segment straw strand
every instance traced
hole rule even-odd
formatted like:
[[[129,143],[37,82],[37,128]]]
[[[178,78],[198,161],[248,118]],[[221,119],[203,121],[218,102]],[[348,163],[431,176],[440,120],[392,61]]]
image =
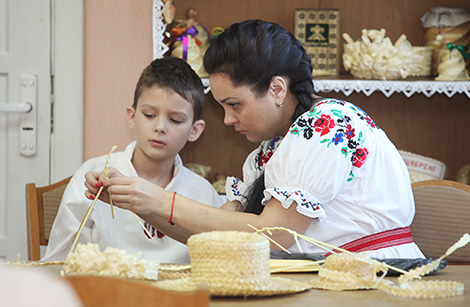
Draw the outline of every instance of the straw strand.
[[[286,231],[297,237],[298,237],[310,243],[331,253],[336,254],[335,250],[350,254],[350,255],[354,255],[355,253],[349,251],[318,240],[316,240],[307,236],[299,234],[296,232],[286,228],[282,227],[267,227],[260,230],[255,229],[259,233],[262,233],[263,231],[274,230],[279,230]],[[403,274],[407,273],[407,271],[400,269],[382,262],[377,261],[370,258],[369,262],[374,264],[383,266]],[[360,259],[361,262],[366,260]],[[254,227],[251,228],[256,229]]]
[[[271,238],[266,235],[258,230],[258,229],[253,226],[249,224],[247,224],[247,225],[258,233],[265,237],[266,238],[271,242],[282,250],[288,253],[289,254],[291,254],[291,252],[286,249],[281,245],[275,241]]]
[[[89,217],[94,206],[99,197],[102,192],[104,187],[102,185],[95,197],[91,205],[88,209],[84,218],[81,223],[77,232],[75,236],[72,244],[72,248],[71,248],[69,253],[72,253],[75,248],[84,226]]]

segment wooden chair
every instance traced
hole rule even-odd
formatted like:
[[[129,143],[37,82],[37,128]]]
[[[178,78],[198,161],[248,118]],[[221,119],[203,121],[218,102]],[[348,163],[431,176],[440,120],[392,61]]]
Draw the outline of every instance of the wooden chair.
[[[65,278],[73,287],[85,307],[91,306],[104,307],[110,306],[117,307],[137,306],[141,307],[152,306],[183,306],[191,307],[208,306],[210,297],[208,289],[198,289],[193,292],[179,292],[160,289],[151,285],[146,281],[97,276],[66,276]]]
[[[65,189],[71,178],[71,176],[61,181],[44,187],[36,187],[35,183],[30,183],[26,184],[27,227],[28,241],[28,260],[33,261],[40,260],[41,256],[40,251],[40,245],[46,246],[48,243],[49,235],[55,218]]]
[[[437,258],[445,254],[448,248],[458,241],[463,234],[470,233],[470,186],[459,182],[447,180],[429,180],[413,183],[412,186],[416,209],[416,213],[413,221],[411,225],[411,231],[415,241],[426,257]],[[445,259],[450,263],[470,263],[470,248],[467,246],[456,251],[450,256]]]

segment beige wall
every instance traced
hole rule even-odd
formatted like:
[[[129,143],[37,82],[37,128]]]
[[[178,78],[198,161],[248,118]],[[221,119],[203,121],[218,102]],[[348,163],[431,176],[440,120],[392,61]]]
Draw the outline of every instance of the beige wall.
[[[152,59],[152,0],[98,0],[85,0],[85,98],[84,121],[84,160],[97,156],[107,154],[112,145],[118,145],[118,150],[123,150],[128,143],[133,140],[133,136],[127,125],[126,108],[132,104],[134,87],[142,70]]]

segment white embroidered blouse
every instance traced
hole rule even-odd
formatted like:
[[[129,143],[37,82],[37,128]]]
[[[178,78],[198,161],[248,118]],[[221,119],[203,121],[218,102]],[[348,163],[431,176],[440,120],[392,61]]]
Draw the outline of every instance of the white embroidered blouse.
[[[229,200],[239,200],[243,205],[246,199],[245,191],[263,171],[265,175],[265,185],[263,205],[272,198],[279,200],[285,209],[295,204],[298,213],[313,218],[304,234],[309,237],[338,246],[371,234],[411,225],[415,213],[414,202],[407,168],[395,146],[388,138],[384,131],[380,129],[364,111],[348,102],[334,99],[323,99],[311,110],[303,114],[293,123],[285,136],[262,142],[259,148],[253,151],[247,158],[243,167],[243,181],[233,177],[227,178],[226,191]],[[424,257],[415,242],[384,248],[369,253],[372,257],[385,258],[420,258]],[[306,242],[300,242],[304,253],[324,253],[326,252]],[[288,249],[293,252],[300,252],[295,244]]]

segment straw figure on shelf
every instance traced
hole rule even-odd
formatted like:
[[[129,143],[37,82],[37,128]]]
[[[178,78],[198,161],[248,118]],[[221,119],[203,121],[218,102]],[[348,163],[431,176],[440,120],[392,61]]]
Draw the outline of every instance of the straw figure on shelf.
[[[193,69],[201,78],[207,77],[208,76],[203,67],[203,57],[210,44],[208,31],[201,23],[197,23],[195,19],[197,12],[191,8],[188,13],[189,19],[180,21],[178,25],[172,29],[172,33],[176,38],[171,55],[175,57],[181,58],[188,62]]]
[[[354,41],[347,33],[343,33],[343,37],[346,42],[344,46],[343,62],[346,70],[350,72],[355,78],[364,79],[374,79],[385,80],[405,78],[412,76],[426,76],[430,75],[430,69],[432,52],[432,48],[428,47],[413,47],[403,34],[393,45],[389,37],[385,36],[386,30],[369,30],[363,29],[361,39]]]
[[[423,26],[426,30],[425,37],[426,42],[425,45],[433,48],[431,71],[433,76],[438,76],[438,66],[442,57],[441,53],[445,50],[448,43],[452,43],[455,45],[462,45],[466,47],[470,47],[470,11],[465,7],[449,7],[437,6],[432,8],[428,13],[427,11],[421,19]]]
[[[441,56],[441,60],[438,69],[438,75],[434,80],[443,81],[461,81],[470,80],[468,72],[466,68],[466,64],[463,56],[470,57],[470,56],[463,47],[462,45],[456,46],[449,42],[448,46],[448,50],[444,51]]]

